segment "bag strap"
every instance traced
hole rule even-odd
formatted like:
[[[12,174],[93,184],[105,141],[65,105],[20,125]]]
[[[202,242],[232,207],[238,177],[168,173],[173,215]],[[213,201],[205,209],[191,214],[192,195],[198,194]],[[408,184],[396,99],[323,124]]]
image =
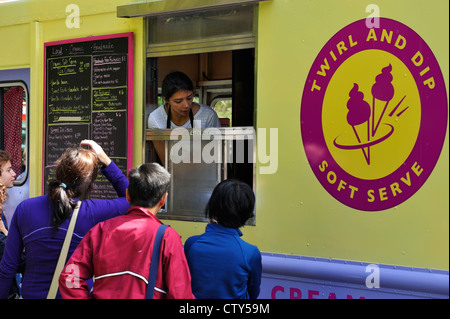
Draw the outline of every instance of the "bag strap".
[[[77,218],[78,214],[82,201],[78,201],[78,202],[73,212],[68,228],[63,244],[59,257],[50,287],[47,297],[47,299],[55,299],[58,289],[58,283],[59,277],[65,264],[73,233]]]
[[[147,290],[146,295],[146,299],[153,299],[153,294],[155,286],[159,263],[160,251],[162,239],[166,230],[169,225],[160,225],[157,231],[155,238],[151,260],[148,282]]]

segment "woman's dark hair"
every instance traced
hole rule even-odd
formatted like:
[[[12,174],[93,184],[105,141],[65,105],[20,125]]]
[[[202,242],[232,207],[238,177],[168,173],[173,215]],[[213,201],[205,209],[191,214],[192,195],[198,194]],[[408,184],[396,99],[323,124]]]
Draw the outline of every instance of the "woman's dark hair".
[[[65,151],[56,162],[56,174],[55,178],[49,182],[48,189],[49,198],[53,203],[53,207],[51,225],[56,229],[60,226],[65,219],[70,216],[76,204],[74,198],[81,200],[88,198],[94,182],[98,174],[98,157],[93,151],[77,146],[73,146]]]
[[[164,79],[162,83],[162,96],[167,100],[174,94],[179,91],[194,91],[193,83],[189,77],[185,74],[179,71],[174,71],[176,72],[169,73]]]
[[[227,179],[218,184],[214,189],[205,209],[205,214],[208,218],[217,220],[218,224],[227,227],[234,228],[238,228],[244,225],[249,218],[253,217],[253,214],[255,202],[255,196],[250,186],[243,182],[232,179]]]
[[[167,191],[170,183],[170,175],[167,170],[157,163],[145,163],[130,171],[128,176],[129,180],[128,193],[131,206],[152,207],[156,206]]]

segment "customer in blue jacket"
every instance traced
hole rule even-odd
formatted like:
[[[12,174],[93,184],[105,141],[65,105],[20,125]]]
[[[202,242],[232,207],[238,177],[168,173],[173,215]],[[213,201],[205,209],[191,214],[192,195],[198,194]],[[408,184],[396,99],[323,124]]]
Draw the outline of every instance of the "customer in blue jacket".
[[[22,292],[23,298],[46,298],[71,217],[74,208],[79,200],[83,200],[76,223],[68,254],[69,258],[85,234],[96,224],[107,219],[124,214],[130,206],[125,197],[128,184],[127,178],[96,142],[89,140],[83,140],[80,146],[68,148],[57,161],[55,179],[49,182],[47,195],[26,199],[17,206],[11,221],[3,257],[0,264],[0,298],[6,298],[10,287],[20,262],[21,254],[25,247],[26,260],[25,271],[22,284]],[[118,198],[108,200],[104,199],[89,199],[89,194],[101,164],[101,171],[113,186],[117,193]],[[84,145],[91,149],[86,149]]]
[[[207,226],[204,234],[188,238],[184,247],[191,274],[192,291],[197,299],[257,299],[260,290],[262,264],[260,252],[257,247],[246,242],[240,238],[244,234],[238,229],[245,224],[247,220],[253,216],[255,197],[251,188],[243,182],[229,179],[218,184],[214,190],[206,207],[206,215],[212,221]]]

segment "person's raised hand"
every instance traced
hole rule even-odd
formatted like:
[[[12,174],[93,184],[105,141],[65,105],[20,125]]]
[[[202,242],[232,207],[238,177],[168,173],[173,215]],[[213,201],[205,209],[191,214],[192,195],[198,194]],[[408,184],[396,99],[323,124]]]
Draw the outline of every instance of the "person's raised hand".
[[[100,162],[106,166],[108,166],[111,162],[111,160],[108,155],[104,152],[103,148],[94,141],[92,140],[84,140],[82,141],[81,141],[80,145],[85,146],[89,146],[93,152],[97,155]]]

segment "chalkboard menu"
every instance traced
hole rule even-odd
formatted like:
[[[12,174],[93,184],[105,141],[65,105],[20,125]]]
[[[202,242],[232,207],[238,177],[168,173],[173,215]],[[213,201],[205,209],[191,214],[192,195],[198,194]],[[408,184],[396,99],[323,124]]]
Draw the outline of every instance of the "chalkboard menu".
[[[124,33],[102,36],[98,36],[45,43],[45,74],[44,81],[45,85],[44,100],[45,115],[44,124],[44,148],[43,193],[47,192],[47,182],[55,176],[55,162],[68,147],[78,144],[84,139],[91,139],[97,142],[125,174],[131,168],[132,158],[133,65],[133,33]],[[99,174],[92,191],[91,198],[113,198],[117,196],[113,188],[103,175]]]

